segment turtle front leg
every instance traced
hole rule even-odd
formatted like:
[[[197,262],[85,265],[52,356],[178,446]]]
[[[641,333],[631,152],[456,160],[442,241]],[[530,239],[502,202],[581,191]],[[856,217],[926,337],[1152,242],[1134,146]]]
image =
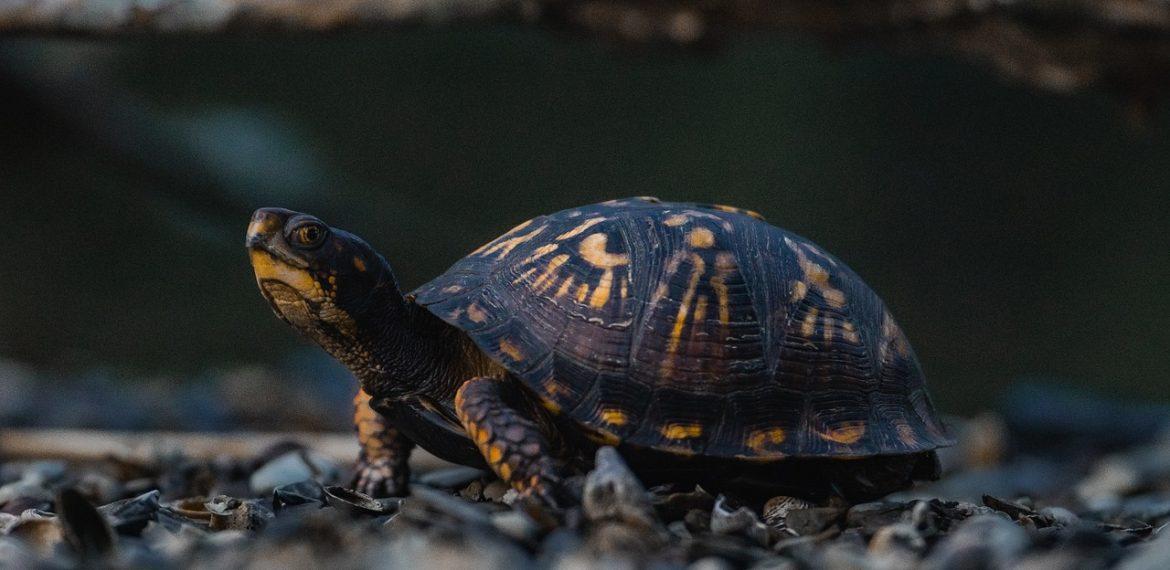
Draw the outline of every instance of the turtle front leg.
[[[571,500],[565,492],[546,432],[533,417],[533,413],[522,410],[522,397],[509,381],[488,377],[476,377],[464,383],[456,393],[455,408],[460,421],[491,469],[522,496],[535,496],[551,506],[563,505]]]
[[[357,491],[376,497],[385,497],[406,495],[410,473],[408,461],[414,443],[396,429],[380,414],[370,407],[371,396],[361,389],[354,398],[354,424],[360,447],[359,456],[355,465],[356,470],[352,484]]]

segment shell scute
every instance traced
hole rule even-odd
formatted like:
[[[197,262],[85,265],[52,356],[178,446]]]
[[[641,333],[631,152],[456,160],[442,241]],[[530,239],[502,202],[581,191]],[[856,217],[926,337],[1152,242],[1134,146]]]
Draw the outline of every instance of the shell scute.
[[[533,219],[485,245],[415,293],[418,303],[468,334],[476,345],[524,383],[551,408],[576,420],[598,441],[615,441],[687,455],[766,459],[916,453],[950,443],[925,391],[922,375],[907,339],[880,300],[848,267],[809,241],[765,223],[754,213],[728,207],[631,198],[583,207]]]

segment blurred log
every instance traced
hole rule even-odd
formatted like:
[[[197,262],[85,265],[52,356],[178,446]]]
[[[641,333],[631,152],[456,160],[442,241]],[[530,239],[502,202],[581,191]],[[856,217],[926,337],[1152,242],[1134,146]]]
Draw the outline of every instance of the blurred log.
[[[314,0],[0,0],[0,34],[94,35],[239,34],[262,32],[313,33],[345,29],[382,29],[422,23],[442,24],[470,20],[507,20],[586,33],[592,37],[632,44],[665,44],[709,47],[738,34],[760,31],[790,31],[813,34],[833,43],[864,38],[904,48],[944,51],[991,64],[1003,75],[1047,89],[1063,92],[1095,85],[1129,95],[1137,115],[1163,95],[1170,84],[1170,2],[1163,0],[1017,0],[1010,2],[959,0],[647,0],[339,0],[331,3]]]
[[[207,33],[272,29],[318,31],[362,26],[367,27],[430,21],[445,22],[460,19],[482,17],[500,12],[504,0],[340,0],[336,1],[304,0],[0,0],[0,31],[15,32],[97,34],[134,33]]]
[[[298,442],[327,456],[343,465],[347,465],[357,457],[358,449],[356,438],[351,434],[296,432],[244,432],[222,433],[148,432],[126,432],[58,429],[0,429],[0,458],[8,460],[62,460],[72,462],[87,462],[100,461],[110,456],[144,463],[175,452],[201,461],[224,456],[239,459],[254,458],[276,443],[291,441]],[[411,465],[414,470],[424,472],[452,465],[423,450],[417,448],[411,455]]]
[[[800,29],[819,31],[932,24],[996,15],[1026,19],[1082,23],[1116,29],[1170,31],[1170,3],[1163,0],[1019,0],[1012,2],[957,0],[782,0],[727,0],[712,2],[683,0],[340,0],[331,3],[317,0],[0,0],[0,32],[111,34],[116,33],[203,33],[265,30],[316,31],[363,27],[382,27],[421,22],[445,23],[458,20],[521,16],[530,21],[546,18],[595,30],[606,29],[630,39],[672,39],[678,41],[695,40],[709,24],[740,29]]]

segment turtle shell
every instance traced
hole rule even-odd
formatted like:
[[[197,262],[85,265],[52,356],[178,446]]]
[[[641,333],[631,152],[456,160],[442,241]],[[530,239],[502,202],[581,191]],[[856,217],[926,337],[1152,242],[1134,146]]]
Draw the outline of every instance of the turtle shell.
[[[447,272],[413,292],[414,300],[446,322],[465,331],[481,349],[527,385],[554,412],[567,415],[601,439],[681,454],[726,458],[843,457],[919,453],[950,443],[926,392],[922,371],[906,338],[878,296],[848,267],[809,241],[765,222],[755,213],[725,206],[661,202],[652,198],[630,198],[572,209],[526,221],[453,265]]]

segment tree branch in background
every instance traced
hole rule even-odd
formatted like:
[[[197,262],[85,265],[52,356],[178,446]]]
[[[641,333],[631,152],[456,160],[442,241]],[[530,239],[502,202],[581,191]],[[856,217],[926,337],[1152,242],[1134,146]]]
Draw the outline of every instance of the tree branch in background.
[[[625,44],[667,44],[709,48],[744,32],[775,31],[807,33],[835,43],[864,39],[891,44],[900,49],[942,51],[989,63],[1004,75],[1047,89],[1063,92],[1097,85],[1128,96],[1139,106],[1159,100],[1170,87],[1170,3],[1165,0],[1018,0],[1011,2],[959,0],[648,0],[342,0],[327,2],[316,0],[0,0],[0,34],[97,35],[195,34],[275,32],[308,33],[346,29],[382,29],[422,23],[439,24],[472,20],[506,20],[576,32]]]

